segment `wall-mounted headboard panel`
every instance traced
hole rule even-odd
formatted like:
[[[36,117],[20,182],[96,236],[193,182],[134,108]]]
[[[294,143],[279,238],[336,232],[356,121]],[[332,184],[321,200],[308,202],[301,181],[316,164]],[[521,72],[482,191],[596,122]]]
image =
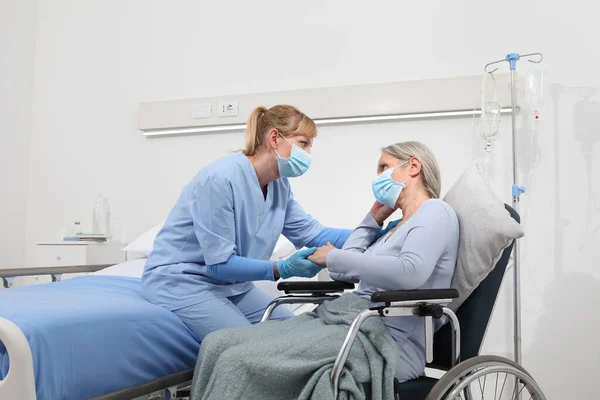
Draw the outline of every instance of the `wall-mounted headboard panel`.
[[[249,115],[254,108],[261,105],[268,107],[278,104],[293,104],[319,123],[329,122],[333,119],[353,119],[375,117],[405,116],[419,114],[451,113],[467,115],[480,105],[478,95],[481,89],[481,75],[413,81],[371,84],[237,95],[181,99],[166,101],[143,102],[138,105],[138,128],[147,136],[243,129]],[[498,91],[498,102],[504,108],[510,107],[509,74],[495,74]],[[225,116],[222,109],[227,105],[231,105],[232,111],[225,110]]]

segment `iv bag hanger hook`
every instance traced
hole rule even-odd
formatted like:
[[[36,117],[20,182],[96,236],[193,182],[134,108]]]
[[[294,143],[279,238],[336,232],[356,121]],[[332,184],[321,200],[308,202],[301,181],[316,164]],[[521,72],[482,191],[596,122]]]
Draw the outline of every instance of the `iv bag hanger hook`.
[[[537,64],[541,63],[543,60],[543,53],[530,53],[522,55],[515,54],[511,54],[507,55],[504,59],[496,61],[486,64],[484,68],[485,72],[491,73],[495,72],[498,68],[494,68],[493,70],[488,70],[488,67],[497,64],[508,61],[511,63],[523,58],[528,58],[536,56],[538,59],[528,59],[529,62]]]

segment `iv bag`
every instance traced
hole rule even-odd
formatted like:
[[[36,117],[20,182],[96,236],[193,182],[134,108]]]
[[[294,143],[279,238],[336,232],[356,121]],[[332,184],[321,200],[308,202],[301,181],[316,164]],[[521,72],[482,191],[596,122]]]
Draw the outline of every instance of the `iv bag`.
[[[479,138],[486,141],[491,141],[497,139],[500,133],[501,115],[501,107],[499,103],[495,102],[485,102],[482,107],[481,117],[476,125],[476,131]]]
[[[491,142],[498,138],[500,131],[500,125],[501,107],[498,101],[498,92],[495,77],[493,73],[484,72],[482,79],[481,93],[481,111],[480,118],[476,121],[475,130],[478,138],[486,142],[486,149],[488,152],[491,148]],[[487,85],[488,74],[493,85]]]
[[[533,107],[538,107],[543,104],[544,96],[544,68],[540,65],[534,65],[530,70],[528,74],[527,82],[526,95],[526,100],[529,105]]]

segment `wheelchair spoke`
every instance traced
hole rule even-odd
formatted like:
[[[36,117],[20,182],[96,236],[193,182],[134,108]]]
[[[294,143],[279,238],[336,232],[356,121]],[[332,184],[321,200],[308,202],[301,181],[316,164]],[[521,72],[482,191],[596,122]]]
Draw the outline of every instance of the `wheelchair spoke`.
[[[525,387],[525,384],[523,384],[523,385],[519,391],[513,398],[513,400],[519,399],[518,398],[519,396],[522,391]],[[519,380],[517,378],[517,383],[515,385],[515,392],[516,390],[517,389]]]
[[[500,399],[502,398],[502,394],[505,386],[508,375],[508,373],[505,373],[505,376],[503,384],[501,390],[499,398]]]
[[[496,397],[498,385],[499,377],[499,373],[495,374],[497,375],[496,384],[495,383],[494,399],[496,400]],[[499,398],[498,400],[500,400]]]
[[[473,396],[470,387],[467,386],[464,391],[465,393],[465,400],[473,400]]]
[[[488,386],[487,381],[488,374],[476,379],[477,385],[474,380],[464,389],[463,394],[459,394],[454,400],[474,400],[473,395],[477,398],[482,400],[486,400],[490,399],[499,400],[503,399],[503,396],[509,374],[504,372],[504,378],[500,375],[503,374],[499,372],[491,375],[490,373],[490,380],[494,374],[495,377],[495,383],[493,383],[494,390],[493,391],[493,397],[489,397],[492,395],[492,381]],[[525,385],[519,380],[514,388],[511,400],[517,399],[525,387]],[[532,396],[527,400],[533,400]],[[475,393],[470,392],[473,388]]]
[[[448,372],[433,388],[428,399],[461,400],[504,400],[508,399],[515,400],[527,399],[532,400],[542,400],[546,399],[536,382],[524,369],[510,360],[495,356],[477,356],[479,357],[464,362]],[[496,381],[488,384],[487,380],[488,376]],[[504,395],[505,389],[507,393]]]
[[[487,377],[487,375],[484,375],[484,381],[483,385],[482,394],[481,400],[484,400],[485,389]]]
[[[498,400],[502,400],[507,381],[509,374],[504,372],[504,379],[501,372],[498,372],[493,374],[489,374],[492,380],[492,375],[495,376],[494,388],[492,397],[492,381],[488,386],[487,381],[487,375],[483,375],[483,376],[474,380],[464,389],[462,393],[457,395],[453,400],[473,400],[476,398],[482,400],[487,400],[491,399]],[[512,391],[511,400],[518,399],[520,394],[522,395],[523,389],[525,389],[525,384],[519,380]],[[533,400],[533,397],[529,397],[528,400]]]

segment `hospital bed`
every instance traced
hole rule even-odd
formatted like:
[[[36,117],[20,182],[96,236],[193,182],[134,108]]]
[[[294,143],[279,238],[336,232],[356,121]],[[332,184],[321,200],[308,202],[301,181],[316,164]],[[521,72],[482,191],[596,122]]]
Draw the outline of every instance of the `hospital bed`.
[[[110,400],[148,398],[174,398],[184,396],[191,380],[199,348],[199,344],[193,333],[172,313],[161,307],[151,304],[142,298],[140,281],[146,258],[140,258],[113,265],[96,265],[11,269],[0,269],[0,278],[5,290],[0,290],[0,399],[39,400],[79,400],[83,399]],[[52,283],[32,286],[12,287],[16,277],[50,275]],[[273,254],[274,259],[288,256],[294,246],[288,241],[280,240]],[[274,282],[256,282],[257,286],[275,296],[282,292],[275,290]],[[88,274],[67,279],[68,274]]]
[[[1,270],[0,274],[6,287],[10,278],[15,276],[49,274],[54,277],[53,283],[0,290],[0,379],[0,399],[35,399],[85,399],[117,392],[106,399],[132,399],[161,390],[174,394],[179,384],[192,378],[186,372],[195,365],[199,344],[192,332],[172,312],[143,300],[139,276],[145,261],[141,259],[114,266],[91,266],[12,270]],[[92,274],[59,281],[59,274],[85,272]],[[111,268],[123,269],[125,265],[125,272],[111,273]]]

